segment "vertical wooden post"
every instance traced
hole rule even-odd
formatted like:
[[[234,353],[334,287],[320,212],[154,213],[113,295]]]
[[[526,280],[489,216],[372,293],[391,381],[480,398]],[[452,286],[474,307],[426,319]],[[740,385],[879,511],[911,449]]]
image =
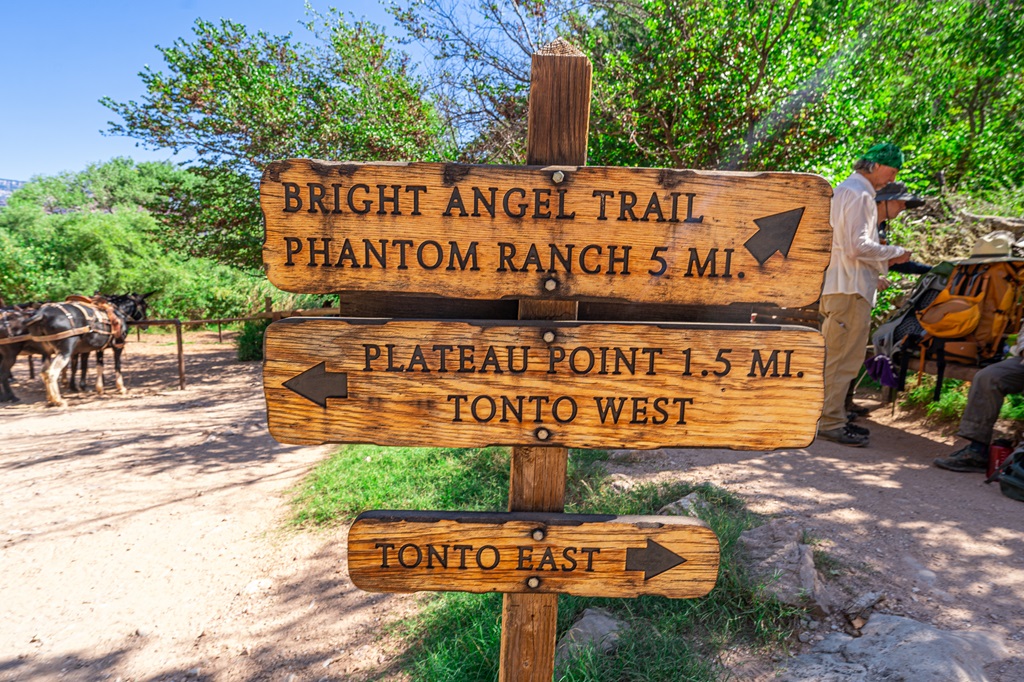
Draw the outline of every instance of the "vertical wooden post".
[[[185,374],[183,348],[183,342],[182,325],[180,320],[175,319],[174,323],[176,334],[177,356],[177,362],[179,378],[179,390],[185,390]]]
[[[586,165],[592,65],[584,54],[564,40],[558,39],[533,55],[529,107],[527,165]],[[553,679],[557,616],[557,594],[505,594],[503,603],[499,682],[549,682]],[[512,453],[509,511],[563,512],[568,452],[566,448],[544,447],[515,447]],[[572,320],[577,318],[578,303],[571,301],[520,300],[519,319]]]

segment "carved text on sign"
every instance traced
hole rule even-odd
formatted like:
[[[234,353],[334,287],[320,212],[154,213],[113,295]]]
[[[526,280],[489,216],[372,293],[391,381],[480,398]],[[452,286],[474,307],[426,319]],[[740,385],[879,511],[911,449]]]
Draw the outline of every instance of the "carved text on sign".
[[[828,223],[831,187],[819,176],[789,173],[739,173],[591,167],[540,168],[433,164],[335,164],[291,159],[270,164],[261,183],[261,203],[266,221],[264,256],[270,280],[284,290],[313,293],[359,290],[425,293],[467,298],[549,297],[608,298],[649,302],[705,304],[768,302],[793,308],[817,300],[828,259],[832,233]]]
[[[562,593],[584,596],[629,597],[652,594],[676,598],[703,597],[716,583],[720,550],[716,535],[701,521],[687,517],[629,517],[527,513],[492,513],[408,511],[371,511],[360,515],[350,529],[348,539],[349,574],[354,584],[364,590],[404,592],[423,590],[437,590]]]
[[[424,442],[455,447],[528,444],[558,444],[573,447],[617,447],[648,448],[692,445],[749,449],[807,445],[813,439],[822,401],[823,348],[820,334],[807,328],[760,325],[432,321],[292,319],[276,322],[267,331],[264,379],[271,433],[284,443],[369,442],[385,445],[413,445]]]

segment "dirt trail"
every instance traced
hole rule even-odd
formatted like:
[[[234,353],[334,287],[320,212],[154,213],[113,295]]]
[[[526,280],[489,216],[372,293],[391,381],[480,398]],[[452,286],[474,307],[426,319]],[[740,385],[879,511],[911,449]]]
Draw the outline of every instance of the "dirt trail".
[[[344,571],[343,534],[284,532],[287,492],[328,449],[279,446],[267,433],[259,363],[234,363],[232,344],[216,344],[216,334],[189,334],[186,350],[188,388],[178,391],[172,339],[149,336],[127,347],[124,369],[129,395],[71,394],[68,409],[47,408],[39,381],[29,381],[24,362],[15,369],[21,404],[0,407],[0,474],[3,480],[0,515],[0,680],[40,680],[289,679],[355,679],[359,668],[376,668],[389,658],[376,641],[376,622],[385,612],[382,595],[368,595],[353,588]]]
[[[39,381],[29,381],[23,361],[14,369],[22,404],[0,406],[0,609],[0,680],[403,680],[395,664],[396,644],[381,635],[381,624],[413,608],[416,598],[365,594],[353,588],[344,571],[343,532],[302,533],[285,530],[288,492],[329,449],[281,446],[267,435],[258,363],[234,363],[232,345],[215,343],[216,333],[187,336],[188,389],[178,392],[172,339],[153,335],[128,345],[125,361],[129,395],[71,395],[68,409],[47,409]],[[947,449],[953,438],[889,417],[886,408],[865,422],[872,430],[872,447],[858,450],[821,442],[806,449],[765,453],[716,450],[671,450],[615,453],[612,470],[629,478],[710,481],[742,495],[756,512],[798,518],[837,561],[833,584],[850,596],[870,589],[887,593],[880,610],[903,614],[948,629],[984,629],[1000,634],[1015,657],[988,670],[994,680],[1024,680],[1024,506],[1001,495],[978,475],[954,474],[931,467],[931,458]]]

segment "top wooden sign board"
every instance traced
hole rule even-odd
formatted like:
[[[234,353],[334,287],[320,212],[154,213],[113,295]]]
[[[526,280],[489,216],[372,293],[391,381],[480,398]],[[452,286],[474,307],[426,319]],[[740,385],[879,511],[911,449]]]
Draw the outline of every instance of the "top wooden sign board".
[[[604,167],[514,167],[426,163],[328,163],[303,159],[273,162],[264,173],[259,192],[266,225],[264,256],[269,281],[282,290],[303,293],[370,291],[468,298],[615,299],[633,302],[714,305],[768,303],[784,307],[805,307],[819,298],[831,248],[830,206],[831,186],[820,176],[795,173],[752,173]]]

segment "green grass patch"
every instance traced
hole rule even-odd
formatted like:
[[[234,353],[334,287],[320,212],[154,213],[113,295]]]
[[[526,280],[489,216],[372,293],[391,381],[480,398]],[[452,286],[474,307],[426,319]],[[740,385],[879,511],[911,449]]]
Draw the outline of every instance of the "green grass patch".
[[[966,406],[970,386],[968,382],[952,379],[944,379],[942,393],[939,401],[933,401],[935,384],[934,376],[925,375],[919,385],[908,390],[901,401],[901,405],[906,408],[923,408],[927,415],[939,421],[955,422],[960,420]],[[1013,393],[1006,396],[1001,409],[1000,418],[1024,422],[1024,394]]]
[[[924,375],[919,385],[915,386],[907,391],[901,401],[901,406],[908,408],[919,408],[924,409],[927,415],[940,421],[957,421],[962,416],[966,403],[969,384],[960,380],[950,379],[944,380],[940,401],[933,401],[935,386],[935,378],[929,375]]]
[[[717,534],[721,545],[721,567],[717,585],[708,596],[687,601],[645,596],[635,600],[559,596],[559,635],[588,607],[597,606],[630,623],[614,657],[586,651],[561,672],[558,679],[568,682],[637,682],[666,680],[713,681],[723,674],[714,663],[723,649],[738,645],[771,647],[788,637],[800,611],[763,597],[747,577],[737,557],[737,539],[742,532],[761,523],[734,495],[709,485],[694,485],[683,482],[638,484],[623,492],[612,487],[603,465],[607,455],[598,451],[571,451],[569,460],[566,509],[567,513],[654,514],[665,505],[695,491],[706,504],[699,514]],[[295,498],[296,523],[326,525],[348,519],[368,509],[396,509],[501,511],[507,507],[509,456],[508,449],[381,448],[373,446],[347,446],[314,471]],[[425,596],[419,614],[396,625],[396,634],[409,642],[402,666],[416,682],[491,682],[498,677],[502,596],[442,593]]]
[[[509,451],[501,448],[469,449],[437,448],[386,448],[370,445],[352,445],[344,447],[314,470],[301,487],[295,499],[294,521],[299,524],[324,525],[352,519],[363,511],[377,509],[423,510],[497,511],[506,508],[509,482]]]

